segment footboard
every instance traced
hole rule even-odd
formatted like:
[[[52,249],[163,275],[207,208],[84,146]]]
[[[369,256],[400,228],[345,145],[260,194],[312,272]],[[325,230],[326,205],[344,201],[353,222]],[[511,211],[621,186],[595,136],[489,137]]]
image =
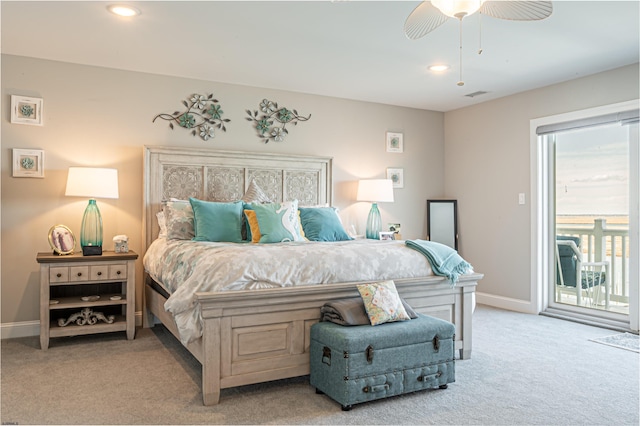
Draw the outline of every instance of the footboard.
[[[309,334],[311,325],[319,320],[319,308],[327,301],[359,296],[355,283],[216,293],[199,293],[197,297],[201,307],[204,330],[202,340],[190,349],[202,364],[202,388],[204,405],[218,404],[220,389],[309,374]],[[457,285],[453,288],[446,279],[435,277],[395,281],[398,292],[416,311],[451,321],[456,325],[455,347],[463,359],[471,357],[473,293],[481,274],[470,274],[462,277]]]

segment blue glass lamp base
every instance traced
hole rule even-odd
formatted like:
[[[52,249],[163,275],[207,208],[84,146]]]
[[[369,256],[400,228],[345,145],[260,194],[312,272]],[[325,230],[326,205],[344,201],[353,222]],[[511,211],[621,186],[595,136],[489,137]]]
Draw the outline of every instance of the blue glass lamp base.
[[[381,216],[378,208],[377,203],[373,203],[370,211],[368,217],[366,229],[366,239],[379,239],[379,233],[382,229],[381,222]]]
[[[103,235],[102,220],[100,212],[94,199],[90,199],[87,207],[84,213],[81,226],[80,242],[84,256],[98,255],[102,255],[102,243]]]

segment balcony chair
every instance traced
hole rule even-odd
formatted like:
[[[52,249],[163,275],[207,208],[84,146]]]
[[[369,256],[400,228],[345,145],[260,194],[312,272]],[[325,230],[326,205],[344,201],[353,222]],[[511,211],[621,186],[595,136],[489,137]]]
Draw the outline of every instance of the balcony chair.
[[[582,262],[582,253],[579,248],[580,244],[580,239],[576,237],[556,236],[556,300],[560,300],[561,293],[576,294],[576,302],[578,306],[583,306],[583,297],[587,306],[596,307],[600,306],[600,299],[604,290],[604,298],[605,310],[609,309],[610,293],[610,262],[606,261],[594,262]],[[578,290],[577,283],[581,283]]]

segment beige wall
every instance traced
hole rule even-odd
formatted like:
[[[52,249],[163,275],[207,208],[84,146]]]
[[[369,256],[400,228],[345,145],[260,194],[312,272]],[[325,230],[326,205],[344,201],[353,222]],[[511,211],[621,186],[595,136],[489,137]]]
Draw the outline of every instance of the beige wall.
[[[443,113],[258,88],[85,66],[6,55],[2,55],[2,207],[1,323],[6,329],[15,323],[38,321],[39,276],[35,253],[48,250],[47,233],[51,225],[63,223],[78,235],[86,200],[64,196],[68,166],[92,166],[115,167],[119,172],[120,199],[116,200],[97,200],[103,216],[105,247],[112,250],[111,238],[118,233],[130,235],[130,248],[140,252],[142,237],[142,152],[145,145],[204,147],[214,149],[318,155],[334,157],[334,204],[341,208],[342,219],[363,231],[369,204],[355,202],[356,181],[360,178],[383,178],[387,167],[404,167],[405,189],[395,189],[396,202],[380,205],[384,222],[400,222],[406,239],[425,237],[425,199],[443,196],[444,182]],[[206,142],[180,128],[170,131],[167,122],[151,121],[158,113],[171,113],[182,108],[181,102],[192,93],[212,93],[220,100],[225,117],[231,119],[227,131]],[[286,142],[263,144],[245,117],[245,109],[257,109],[263,97],[275,101],[281,106],[297,109],[300,114],[312,114],[310,120],[291,128]],[[45,149],[45,179],[30,179],[11,177],[11,148]],[[12,94],[44,98],[44,127],[10,124],[10,98]],[[385,153],[385,131],[403,132],[405,152],[401,154]],[[141,261],[138,261],[138,312],[141,289]]]
[[[638,98],[638,64],[453,111],[440,113],[296,93],[92,67],[2,55],[2,244],[1,319],[3,327],[38,320],[38,269],[34,254],[49,250],[46,235],[52,225],[63,222],[78,234],[85,200],[64,197],[67,167],[79,165],[114,167],[119,169],[120,199],[98,201],[103,215],[106,248],[111,249],[111,236],[124,233],[130,235],[130,247],[140,252],[142,237],[142,146],[147,145],[202,147],[217,149],[318,155],[334,157],[334,204],[341,208],[344,221],[363,230],[369,205],[354,202],[357,178],[384,177],[386,167],[404,167],[405,188],[395,190],[396,203],[381,205],[384,222],[401,222],[405,238],[421,238],[426,234],[425,199],[443,197],[459,199],[460,252],[485,276],[478,289],[489,302],[514,301],[524,307],[530,300],[530,173],[529,120]],[[205,143],[182,129],[170,130],[165,122],[151,123],[154,115],[181,110],[181,101],[194,92],[214,93],[230,121],[228,131]],[[245,109],[256,109],[264,97],[313,117],[293,128],[284,143],[262,144],[245,116]],[[44,127],[9,124],[10,94],[44,97]],[[45,179],[11,178],[11,148],[45,149],[46,161]],[[385,153],[384,132],[395,131],[404,132],[405,154]],[[527,204],[518,206],[519,192],[526,193]]]
[[[530,132],[530,120],[548,116],[631,100],[639,99],[639,78],[638,63],[610,71],[515,95],[446,113],[445,118],[445,194],[459,200],[460,250],[485,277],[479,284],[478,291],[489,296],[478,299],[500,306],[525,308],[530,299],[531,254]],[[526,193],[526,205],[518,205],[518,193]]]

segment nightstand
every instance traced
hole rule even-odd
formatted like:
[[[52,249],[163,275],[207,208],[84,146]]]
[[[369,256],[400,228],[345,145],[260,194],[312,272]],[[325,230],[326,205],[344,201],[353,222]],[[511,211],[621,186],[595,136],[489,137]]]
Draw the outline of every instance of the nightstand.
[[[36,259],[40,266],[40,337],[41,349],[47,350],[50,337],[71,336],[120,331],[126,331],[127,340],[135,337],[135,260],[139,257],[136,252],[118,253],[105,251],[101,256],[83,256],[81,252],[68,255],[59,255],[48,252],[38,253]]]

